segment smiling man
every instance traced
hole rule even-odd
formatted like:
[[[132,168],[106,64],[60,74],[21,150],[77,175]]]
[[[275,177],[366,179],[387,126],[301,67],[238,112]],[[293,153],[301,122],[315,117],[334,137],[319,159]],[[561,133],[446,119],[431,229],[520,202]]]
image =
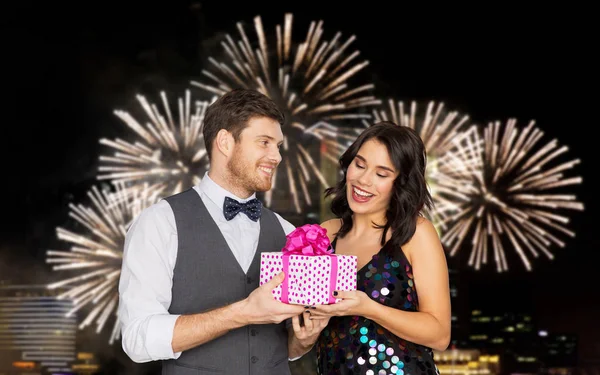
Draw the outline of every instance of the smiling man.
[[[208,108],[204,119],[203,134],[211,166],[199,185],[160,201],[142,212],[127,233],[119,292],[120,296],[119,317],[122,323],[123,349],[134,362],[163,361],[163,374],[173,375],[227,373],[277,375],[290,374],[288,362],[288,333],[284,321],[303,312],[304,307],[284,304],[275,300],[270,292],[285,279],[282,274],[259,288],[259,261],[261,252],[280,251],[286,244],[286,235],[295,227],[275,213],[263,207],[254,195],[270,189],[275,169],[281,161],[279,149],[283,140],[281,128],[285,118],[271,99],[254,90],[233,90],[220,98]]]

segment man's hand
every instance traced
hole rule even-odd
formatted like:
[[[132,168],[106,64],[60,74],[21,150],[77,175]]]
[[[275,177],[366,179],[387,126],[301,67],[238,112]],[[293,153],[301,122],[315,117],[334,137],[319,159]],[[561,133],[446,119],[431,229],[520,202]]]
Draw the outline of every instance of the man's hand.
[[[292,319],[292,325],[295,337],[300,345],[308,350],[314,345],[320,333],[327,325],[329,321],[329,317],[323,317],[319,319],[312,319],[309,309],[302,314],[303,322],[301,326],[300,316],[294,316]]]
[[[303,306],[287,304],[280,302],[274,299],[272,292],[275,288],[283,282],[286,275],[282,272],[275,276],[268,282],[264,284],[252,292],[242,303],[241,311],[246,324],[278,324],[287,319],[300,314],[305,310]]]
[[[272,294],[272,290],[283,282],[285,276],[281,273],[265,284],[255,290],[245,299],[224,307],[198,314],[179,316],[175,324],[174,333],[171,345],[175,353],[187,350],[210,341],[225,334],[230,331],[251,324],[264,324],[279,323],[287,319],[298,315],[304,311],[304,307],[299,305],[288,305],[275,300]]]

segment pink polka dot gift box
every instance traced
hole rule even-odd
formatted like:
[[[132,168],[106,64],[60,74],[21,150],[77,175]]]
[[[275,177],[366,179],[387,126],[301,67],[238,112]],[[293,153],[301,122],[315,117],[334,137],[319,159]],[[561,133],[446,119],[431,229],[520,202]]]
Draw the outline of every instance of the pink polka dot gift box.
[[[307,224],[297,228],[287,235],[286,246],[279,252],[265,252],[261,253],[260,278],[260,285],[264,284],[281,272],[285,272],[286,277],[282,284],[276,287],[273,291],[274,298],[284,303],[290,304],[313,305],[333,304],[341,300],[332,296],[333,291],[345,291],[356,290],[357,278],[357,257],[349,255],[335,255],[327,235],[326,229],[317,224]]]

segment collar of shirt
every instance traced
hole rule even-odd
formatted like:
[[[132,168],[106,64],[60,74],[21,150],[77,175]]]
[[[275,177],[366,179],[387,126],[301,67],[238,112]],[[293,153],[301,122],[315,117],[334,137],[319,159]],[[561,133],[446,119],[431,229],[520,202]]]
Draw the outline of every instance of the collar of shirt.
[[[199,192],[204,193],[208,199],[209,199],[218,207],[222,209],[224,203],[225,197],[229,197],[243,203],[255,198],[256,194],[254,193],[249,197],[245,199],[240,198],[230,192],[214,182],[209,176],[207,171],[198,186]],[[224,216],[221,210],[221,214],[224,220]]]

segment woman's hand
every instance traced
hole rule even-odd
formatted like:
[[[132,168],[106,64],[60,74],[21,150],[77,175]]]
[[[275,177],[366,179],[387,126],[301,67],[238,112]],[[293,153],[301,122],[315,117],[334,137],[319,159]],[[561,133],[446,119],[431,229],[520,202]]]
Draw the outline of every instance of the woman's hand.
[[[315,306],[311,313],[313,320],[328,319],[332,316],[361,316],[366,317],[374,306],[375,303],[366,293],[356,290],[354,291],[334,291],[333,296],[342,300],[339,302],[327,305],[319,305]]]

